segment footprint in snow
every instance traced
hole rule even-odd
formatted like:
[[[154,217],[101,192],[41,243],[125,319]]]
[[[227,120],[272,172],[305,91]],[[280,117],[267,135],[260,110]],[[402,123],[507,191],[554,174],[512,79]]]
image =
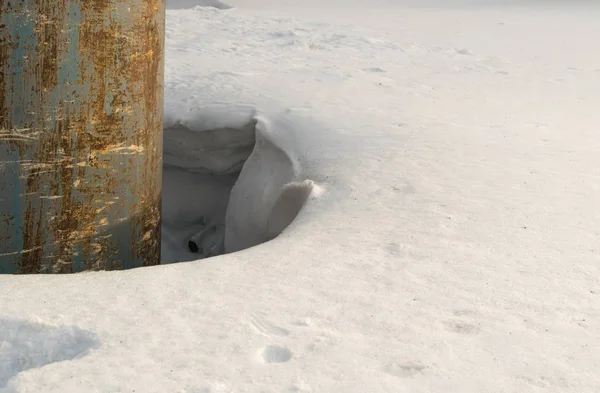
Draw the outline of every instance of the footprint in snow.
[[[394,362],[384,367],[383,371],[390,375],[400,378],[406,378],[415,377],[422,373],[427,367],[421,364],[417,363],[409,363],[399,364]]]
[[[211,390],[208,388],[186,388],[182,390],[177,393],[211,393]]]
[[[383,73],[387,72],[382,68],[378,67],[373,67],[369,68],[366,68],[362,70],[366,72],[379,73]]]
[[[455,333],[467,335],[476,334],[480,331],[480,325],[463,321],[451,320],[449,321],[445,321],[444,324],[448,330]]]
[[[298,327],[308,327],[312,325],[313,323],[311,319],[309,318],[306,318],[298,320],[292,323],[294,325]]]
[[[289,331],[269,321],[263,313],[255,313],[250,316],[249,325],[258,333],[267,337],[284,337],[289,335]],[[263,364],[284,363],[292,359],[293,355],[291,350],[285,346],[275,345],[268,345],[258,351],[257,356],[258,360]]]
[[[277,363],[283,363],[287,362],[291,360],[293,356],[291,350],[285,347],[276,345],[270,345],[263,348],[259,353],[259,357],[262,362],[266,364]]]
[[[264,313],[252,313],[248,321],[249,326],[258,333],[270,339],[284,340],[289,339],[290,331],[270,321]],[[268,345],[257,351],[255,357],[258,361],[264,364],[281,363],[285,363],[291,360],[295,356],[290,348],[280,341],[279,344],[274,344]],[[318,334],[311,338],[303,350],[313,353],[323,351],[332,344],[332,339],[328,335]],[[305,329],[314,327],[314,321],[310,318],[304,318],[291,323],[294,327],[299,328],[307,332]]]
[[[272,336],[279,336],[281,337],[289,335],[289,331],[285,329],[274,324],[267,319],[266,316],[260,313],[256,313],[251,315],[250,322],[250,326],[259,333],[267,337]]]
[[[461,48],[463,49],[458,49],[454,48],[454,51],[458,54],[467,56],[471,56],[475,54],[474,53],[467,49]]]

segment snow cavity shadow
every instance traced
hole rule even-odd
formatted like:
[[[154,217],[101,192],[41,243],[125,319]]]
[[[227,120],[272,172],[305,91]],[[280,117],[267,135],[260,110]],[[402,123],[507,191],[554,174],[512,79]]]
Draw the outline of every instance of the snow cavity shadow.
[[[0,390],[8,384],[9,380],[22,372],[30,369],[39,368],[52,363],[76,359],[85,355],[92,349],[98,346],[99,342],[93,334],[72,326],[55,326],[46,324],[15,319],[0,318]]]
[[[297,181],[297,168],[287,151],[278,146],[269,135],[266,124],[258,119],[253,112],[220,107],[186,114],[176,120],[165,119],[164,140],[162,246],[161,264],[196,260],[245,249],[268,241],[276,237],[292,222],[307,200],[312,190],[312,181]]]

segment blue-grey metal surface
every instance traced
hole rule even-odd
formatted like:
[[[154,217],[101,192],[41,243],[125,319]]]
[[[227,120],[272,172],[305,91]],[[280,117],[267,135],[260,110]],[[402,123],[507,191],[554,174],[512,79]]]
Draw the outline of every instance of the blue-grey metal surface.
[[[165,0],[0,0],[0,273],[66,273],[86,270],[121,269],[160,263],[160,222]]]

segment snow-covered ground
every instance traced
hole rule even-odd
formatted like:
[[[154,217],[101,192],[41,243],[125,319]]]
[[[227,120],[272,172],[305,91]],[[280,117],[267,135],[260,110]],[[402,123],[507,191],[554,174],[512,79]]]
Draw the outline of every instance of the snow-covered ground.
[[[166,262],[195,258],[184,248],[198,216],[214,215],[232,249],[266,240],[275,224],[265,218],[286,184],[309,184],[313,192],[293,223],[275,240],[235,253],[202,260],[120,272],[85,273],[67,276],[0,276],[0,393],[136,392],[141,393],[310,392],[330,393],[425,392],[600,392],[600,95],[599,8],[588,3],[463,1],[459,3],[378,0],[374,2],[231,0],[232,9],[221,6],[190,9],[192,0],[169,0],[167,33],[165,175]],[[235,186],[237,172],[254,146],[254,130],[258,141]]]

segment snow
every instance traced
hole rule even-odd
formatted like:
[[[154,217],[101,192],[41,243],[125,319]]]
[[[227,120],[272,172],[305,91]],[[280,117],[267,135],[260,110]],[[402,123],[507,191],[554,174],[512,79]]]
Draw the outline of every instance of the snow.
[[[186,249],[187,238],[206,226],[199,217],[208,217],[231,250],[258,243],[255,247],[207,259],[120,272],[86,273],[68,276],[0,276],[0,392],[157,392],[196,393],[243,392],[600,392],[600,167],[599,110],[600,55],[597,49],[599,8],[589,4],[526,2],[428,2],[354,1],[343,7],[337,2],[250,0],[229,0],[234,8],[198,7],[169,0],[165,93],[165,262],[202,258]],[[283,227],[303,204],[297,217],[277,238],[262,244]],[[221,241],[211,236],[209,248]]]
[[[187,9],[197,7],[213,7],[219,9],[229,9],[233,7],[220,0],[168,0],[167,5],[168,9]]]
[[[9,379],[23,371],[34,368],[39,368],[51,363],[73,360],[85,355],[91,349],[97,345],[96,339],[89,333],[72,326],[54,326],[33,320],[29,321],[6,318],[1,318],[0,323],[0,388],[4,388]]]

